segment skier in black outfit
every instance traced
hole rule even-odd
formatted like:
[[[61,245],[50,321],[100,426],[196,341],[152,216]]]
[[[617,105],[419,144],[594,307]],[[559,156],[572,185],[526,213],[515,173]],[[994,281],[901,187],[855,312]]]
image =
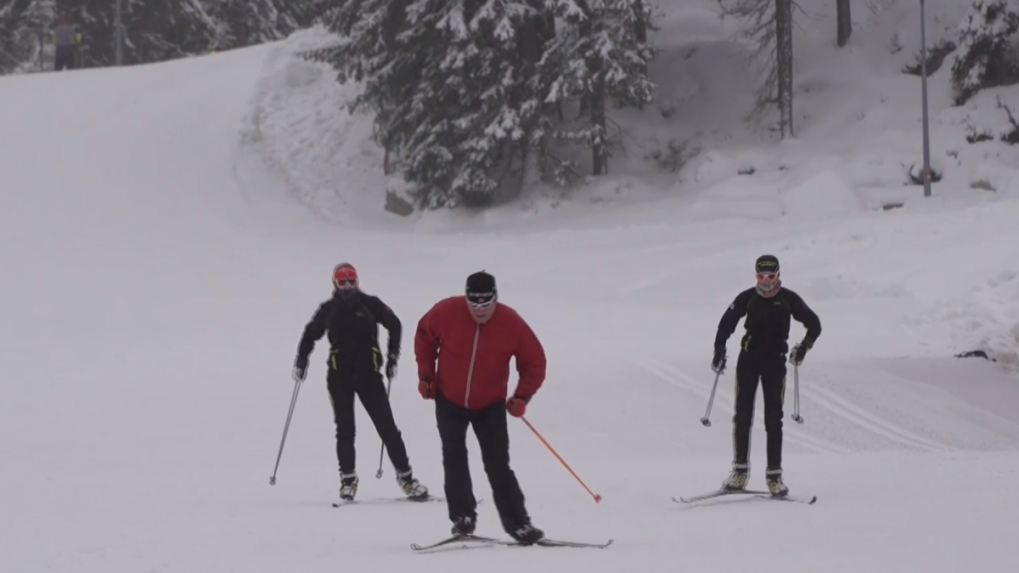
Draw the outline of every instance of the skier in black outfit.
[[[761,255],[756,262],[757,285],[738,294],[719,322],[715,340],[712,370],[720,374],[726,367],[726,343],[735,330],[740,319],[746,316],[745,325],[746,332],[742,338],[736,369],[734,429],[734,456],[731,476],[722,484],[725,489],[741,490],[746,487],[749,469],[749,449],[757,386],[760,380],[764,399],[767,458],[766,483],[772,495],[785,496],[789,490],[782,480],[782,425],[789,333],[792,318],[803,324],[807,331],[802,341],[792,349],[789,360],[796,365],[800,364],[821,333],[820,320],[797,293],[781,286],[778,259],[772,255]]]
[[[328,332],[330,351],[328,363],[327,385],[333,407],[336,430],[336,444],[341,482],[340,498],[352,501],[357,491],[358,479],[355,469],[355,427],[354,394],[358,395],[386,448],[397,473],[396,479],[405,494],[412,499],[428,498],[428,489],[414,478],[402,436],[395,422],[381,373],[382,361],[378,338],[378,324],[382,324],[389,333],[385,374],[390,380],[396,376],[401,343],[402,325],[395,313],[377,297],[360,291],[356,269],[348,263],[342,263],[333,270],[334,294],[320,305],[305,329],[299,345],[293,376],[295,381],[303,381],[307,375],[308,360],[316,341]]]

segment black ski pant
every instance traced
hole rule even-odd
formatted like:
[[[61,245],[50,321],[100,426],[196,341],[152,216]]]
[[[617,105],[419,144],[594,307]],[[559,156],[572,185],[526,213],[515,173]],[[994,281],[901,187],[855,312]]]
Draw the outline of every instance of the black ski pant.
[[[359,398],[384,444],[394,468],[400,473],[410,470],[408,455],[401,433],[396,425],[390,403],[376,357],[374,364],[352,364],[353,368],[344,368],[344,364],[331,360],[327,380],[328,389],[332,404],[336,429],[336,450],[340,473],[355,474],[356,464],[355,435],[355,395]]]
[[[66,69],[75,69],[75,56],[76,49],[74,45],[65,45],[63,46],[57,46],[55,50],[54,71],[60,71]]]
[[[477,520],[476,503],[469,465],[466,439],[468,426],[472,427],[480,447],[483,465],[491,487],[496,508],[500,516],[504,530],[509,533],[530,522],[521,488],[510,464],[506,403],[500,400],[482,409],[470,410],[449,402],[440,392],[435,395],[436,419],[442,445],[443,464],[445,477],[444,488],[450,521],[455,521],[463,515]]]
[[[736,371],[735,402],[735,413],[733,419],[734,466],[749,466],[750,437],[753,422],[757,388],[759,383],[763,393],[765,427],[767,439],[767,470],[780,471],[782,462],[783,428],[783,407],[787,372],[784,354],[754,354],[743,351],[738,356]]]

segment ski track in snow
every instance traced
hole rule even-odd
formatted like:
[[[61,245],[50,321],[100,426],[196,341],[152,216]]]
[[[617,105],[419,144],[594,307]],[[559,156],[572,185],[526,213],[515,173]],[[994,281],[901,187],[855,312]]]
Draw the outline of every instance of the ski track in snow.
[[[662,381],[692,392],[704,399],[705,409],[711,392],[711,383],[700,383],[685,373],[663,362],[645,361],[639,365]],[[815,453],[843,454],[850,453],[852,450],[841,445],[816,438],[796,428],[787,416],[783,434],[788,441]],[[722,387],[724,378],[720,378],[713,405],[711,418],[713,427],[717,425],[731,429],[731,420],[734,413],[732,394],[723,395]],[[754,429],[763,429],[763,410],[757,407],[754,418]],[[722,410],[727,417],[717,416],[717,410]],[[731,374],[728,379],[731,386]]]

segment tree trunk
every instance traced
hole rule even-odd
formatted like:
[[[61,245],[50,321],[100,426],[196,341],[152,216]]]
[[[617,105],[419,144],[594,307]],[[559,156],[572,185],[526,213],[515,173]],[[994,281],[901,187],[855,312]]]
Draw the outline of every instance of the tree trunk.
[[[852,33],[852,25],[850,4],[850,0],[836,0],[837,4],[837,44],[840,48],[846,45]]]
[[[638,44],[645,45],[647,42],[647,23],[644,18],[644,0],[631,0],[632,9],[634,13],[634,37]],[[647,65],[645,64],[641,66],[641,72],[645,77],[648,74]]]
[[[607,157],[606,144],[607,125],[605,82],[604,75],[599,62],[592,71],[593,80],[590,108],[591,127],[593,134],[591,145],[592,149],[592,161],[593,175],[597,176],[607,174]]]
[[[775,0],[777,74],[778,78],[778,101],[780,112],[781,133],[783,138],[787,135],[794,136],[793,121],[793,60],[792,37],[792,0]]]

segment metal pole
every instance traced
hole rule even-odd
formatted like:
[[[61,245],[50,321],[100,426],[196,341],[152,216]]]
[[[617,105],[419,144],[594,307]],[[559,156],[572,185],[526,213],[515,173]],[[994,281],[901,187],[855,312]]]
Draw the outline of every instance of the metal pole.
[[[931,197],[931,179],[930,156],[929,128],[928,105],[927,75],[927,54],[925,34],[925,4],[924,0],[920,0],[921,16],[921,46],[922,97],[923,147],[923,155],[924,167],[922,175],[925,197]]]
[[[121,66],[123,61],[123,35],[122,12],[122,0],[116,0],[115,17],[115,62],[117,66]]]

